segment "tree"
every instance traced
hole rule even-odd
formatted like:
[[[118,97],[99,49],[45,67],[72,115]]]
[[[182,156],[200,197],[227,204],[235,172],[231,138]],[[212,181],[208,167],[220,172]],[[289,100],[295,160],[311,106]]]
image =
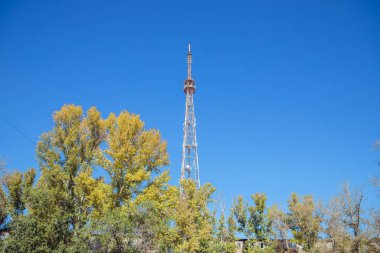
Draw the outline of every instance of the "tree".
[[[275,246],[277,247],[279,251],[284,252],[289,249],[289,242],[288,233],[290,229],[288,222],[288,218],[286,213],[281,210],[277,205],[274,205],[269,208],[268,213],[269,218],[272,222],[272,228],[273,228],[276,239],[280,239],[281,243]]]
[[[9,211],[15,215],[18,215],[22,213],[25,208],[22,199],[22,174],[19,172],[13,172],[15,173],[5,175],[3,179],[3,183],[8,192],[9,196]]]
[[[4,243],[4,251],[2,251],[6,253],[17,252],[50,252],[49,245],[45,244],[44,240],[43,233],[39,224],[36,220],[28,216],[20,216],[13,220],[9,226],[11,233],[6,239]]]
[[[372,248],[374,245],[373,243],[379,235],[378,224],[376,220],[378,217],[378,213],[374,210],[368,218],[364,218],[362,207],[364,196],[363,191],[357,188],[352,189],[347,182],[342,187],[341,192],[335,197],[331,199],[327,206],[322,208],[321,212],[323,215],[324,232],[333,243],[333,252],[350,252],[354,253],[365,252],[368,248]]]
[[[160,133],[156,130],[144,130],[144,122],[141,121],[138,115],[134,115],[127,112],[123,112],[117,118],[113,113],[108,118],[106,122],[107,126],[107,136],[106,141],[108,148],[104,151],[105,155],[103,161],[103,166],[108,173],[111,179],[114,206],[118,207],[122,205],[124,201],[136,197],[149,183],[152,173],[158,173],[162,167],[168,165],[167,147],[166,142],[161,140]]]
[[[112,189],[110,185],[104,182],[103,178],[96,179],[92,177],[92,169],[88,169],[87,171],[80,172],[74,180],[75,184],[74,193],[77,198],[77,202],[78,210],[77,208],[78,217],[83,219],[92,218],[96,218],[100,217],[106,213],[112,206]],[[81,222],[86,222],[86,219]]]
[[[8,173],[3,176],[2,181],[2,186],[0,186],[0,233],[2,234],[10,231],[11,226],[14,221],[18,219],[18,217],[24,213],[26,199],[29,195],[31,189],[34,183],[36,172],[34,169],[30,169],[23,174],[19,172]]]
[[[342,218],[343,216],[340,199],[334,196],[324,208],[324,206],[320,207],[320,211],[323,224],[323,231],[327,238],[331,240],[332,244],[332,252],[336,253],[339,252],[349,252],[350,244],[350,237],[346,230],[346,227]]]
[[[115,253],[128,252],[138,252],[134,244],[137,239],[136,235],[134,234],[134,230],[137,213],[137,209],[132,209],[125,206],[116,209],[112,209],[103,216],[96,220],[92,224],[92,231],[97,231],[94,238],[95,241],[94,246],[94,250],[97,252],[111,252]]]
[[[50,204],[56,204],[59,211],[67,215],[67,227],[80,228],[85,224],[86,217],[84,217],[82,196],[76,194],[83,191],[76,191],[76,179],[80,173],[88,173],[92,168],[98,164],[102,154],[100,146],[105,137],[105,124],[99,112],[93,107],[89,109],[85,116],[81,107],[72,105],[66,105],[53,114],[54,122],[54,126],[52,130],[42,135],[41,139],[38,143],[37,148],[37,154],[42,174],[37,186],[52,194],[57,200]]]
[[[174,204],[171,202],[173,193],[176,190],[172,187],[168,187],[169,175],[165,172],[154,178],[150,184],[134,199],[125,200],[122,206],[110,208],[102,215],[91,220],[91,229],[95,239],[92,248],[98,252],[165,252],[172,241],[172,237],[169,226],[170,220],[169,206]]]
[[[230,216],[229,216],[226,221],[225,210],[224,206],[222,206],[222,208],[220,216],[218,220],[216,229],[215,234],[216,235],[215,242],[212,248],[213,248],[213,252],[222,253],[236,253],[235,239],[236,225],[231,212]]]
[[[256,240],[260,242],[267,242],[273,234],[272,232],[271,225],[272,221],[269,219],[267,206],[266,205],[267,198],[265,193],[257,193],[251,196],[251,197],[254,202],[255,206],[249,206],[248,209],[250,216],[249,221],[250,229],[254,232]]]
[[[17,216],[23,213],[25,209],[25,200],[31,187],[33,186],[36,174],[35,169],[31,169],[23,174],[17,171],[12,173],[6,174],[3,178],[3,184],[7,191],[8,195],[9,210],[12,215]]]
[[[157,130],[146,130],[138,115],[122,112],[117,118],[113,113],[105,121],[93,106],[84,114],[80,106],[66,105],[53,114],[54,124],[53,129],[42,135],[37,147],[37,156],[41,173],[38,181],[34,186],[35,171],[31,170],[24,174],[14,173],[6,176],[3,181],[9,196],[9,202],[4,196],[2,204],[7,202],[12,214],[12,220],[10,224],[11,234],[6,240],[6,249],[11,252],[31,252],[60,251],[64,247],[66,252],[85,252],[91,249],[114,248],[115,252],[120,252],[120,248],[126,249],[124,241],[132,243],[138,252],[163,248],[170,239],[168,226],[170,215],[168,208],[173,199],[168,186],[169,176],[167,172],[161,173],[161,168],[169,164],[166,145]],[[110,174],[110,183],[106,183],[103,178],[93,178],[92,171],[102,169]],[[4,191],[0,191],[0,198],[4,195]],[[26,245],[28,241],[33,242],[30,246]],[[99,224],[103,226],[106,230],[102,230]],[[7,215],[4,210],[4,221]]]
[[[159,131],[152,129],[147,131],[138,115],[134,115],[127,112],[123,112],[117,117],[112,113],[105,122],[106,129],[105,146],[99,162],[110,177],[110,184],[101,186],[107,190],[102,192],[107,194],[106,199],[111,200],[105,204],[102,197],[96,198],[98,205],[92,201],[88,203],[90,207],[100,206],[99,212],[92,211],[92,231],[101,231],[96,237],[100,239],[99,247],[101,252],[108,250],[115,252],[143,252],[151,250],[158,251],[167,246],[168,241],[169,219],[168,208],[170,196],[168,186],[169,176],[168,172],[161,173],[161,169],[168,164],[168,157],[166,147],[166,142],[162,140]],[[88,191],[89,200],[93,199],[90,194],[92,188],[85,185],[93,185],[91,175],[83,175],[83,182],[91,182],[83,185],[84,192]],[[94,185],[93,189],[99,189],[99,186]]]
[[[28,212],[26,218],[22,217],[12,220],[11,228],[14,228],[7,241],[13,241],[13,247],[22,246],[22,240],[12,240],[19,237],[25,238],[24,243],[38,235],[40,244],[37,248],[46,247],[51,250],[58,250],[61,245],[69,247],[73,237],[77,237],[88,221],[89,210],[98,210],[97,205],[89,206],[89,198],[95,201],[95,197],[102,187],[97,187],[96,191],[92,191],[89,186],[101,186],[101,180],[84,180],[91,172],[93,167],[97,165],[101,155],[100,145],[105,138],[105,124],[96,108],[90,108],[84,116],[81,106],[66,105],[53,114],[54,126],[52,130],[42,135],[37,147],[37,154],[41,175],[35,187],[32,187],[36,172],[24,174],[24,187],[19,174],[8,177],[5,181],[10,190],[13,209],[18,215],[26,208]],[[26,228],[20,229],[31,224],[36,224],[40,233],[36,233]],[[105,194],[98,196],[99,200]]]
[[[364,197],[363,192],[359,189],[350,189],[349,184],[347,183],[343,185],[342,190],[338,198],[339,203],[341,207],[342,217],[342,221],[351,231],[353,238],[353,242],[351,248],[351,252],[355,253],[359,253],[362,244],[364,243],[365,237],[362,230],[364,223],[364,219],[362,216],[363,211],[362,208],[362,202]]]
[[[230,213],[227,219],[227,229],[228,233],[227,234],[227,238],[231,241],[235,242],[236,240],[236,235],[237,227],[236,223],[234,219],[233,212],[230,212]]]
[[[271,221],[268,215],[268,209],[266,205],[267,198],[264,193],[257,193],[251,196],[251,198],[253,201],[254,205],[250,205],[245,202],[242,196],[238,196],[234,203],[232,210],[234,214],[238,228],[238,232],[243,233],[248,239],[245,245],[245,251],[250,252],[255,252],[259,251],[266,252],[271,252],[273,249],[270,239],[273,235]],[[257,247],[255,247],[255,243],[262,243],[266,244],[267,248],[262,250]]]
[[[173,204],[178,187],[170,186],[168,183],[170,179],[169,172],[165,170],[163,173],[155,177],[143,190],[136,198],[133,204],[139,207],[140,206],[148,208],[150,215],[147,223],[143,226],[138,227],[137,234],[147,243],[154,245],[155,252],[165,252],[169,247],[173,237],[171,233],[172,213]]]
[[[196,183],[190,179],[187,180],[181,180],[182,194],[179,188],[177,188],[173,196],[173,204],[171,216],[173,221],[172,232],[172,250],[177,253],[193,253],[210,252],[211,246],[213,239],[212,233],[214,224],[213,223],[214,219],[207,205],[211,202],[211,196],[216,189],[210,184],[206,184],[197,189]]]
[[[317,241],[320,228],[321,219],[317,213],[313,198],[312,196],[304,196],[301,201],[296,193],[292,193],[291,197],[288,201],[288,207],[289,211],[288,216],[288,220],[292,234],[296,243],[302,245],[305,251],[309,251]]]
[[[366,236],[366,247],[369,253],[370,252],[380,252],[379,244],[380,232],[380,210],[378,209],[376,210],[371,210],[370,216],[368,220],[367,221],[367,228],[365,232]]]
[[[247,213],[247,205],[244,201],[243,197],[240,194],[234,201],[232,209],[232,211],[236,220],[237,228],[238,232],[242,233],[248,238],[250,235],[250,231],[248,230]]]

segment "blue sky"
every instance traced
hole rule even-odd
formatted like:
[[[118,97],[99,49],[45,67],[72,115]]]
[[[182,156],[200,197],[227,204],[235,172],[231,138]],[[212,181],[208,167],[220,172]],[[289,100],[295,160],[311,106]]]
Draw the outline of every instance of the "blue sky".
[[[193,75],[198,88],[195,97],[201,182],[211,182],[228,203],[238,194],[248,196],[256,192],[267,192],[270,201],[284,206],[291,192],[314,195],[318,199],[327,200],[337,193],[339,186],[346,181],[365,188],[367,206],[379,205],[379,200],[369,181],[372,176],[380,174],[378,163],[380,153],[374,150],[373,145],[380,136],[380,1],[295,1],[37,1],[2,0],[0,4],[0,116],[6,119],[36,142],[40,134],[52,128],[51,114],[65,104],[72,103],[88,108],[95,105],[105,117],[111,112],[126,110],[139,114],[149,128],[158,128],[168,143],[173,183],[177,183],[179,176],[185,99],[182,88],[186,73],[186,57],[187,43],[191,41],[193,54]],[[0,120],[0,155],[6,159],[8,167],[23,170],[30,167],[37,167],[34,144],[7,124],[4,120]]]

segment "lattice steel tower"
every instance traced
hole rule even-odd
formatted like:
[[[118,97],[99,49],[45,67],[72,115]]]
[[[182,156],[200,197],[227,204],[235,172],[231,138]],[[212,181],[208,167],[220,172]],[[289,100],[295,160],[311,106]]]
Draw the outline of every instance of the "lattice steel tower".
[[[194,109],[194,102],[193,98],[196,88],[195,83],[191,76],[191,72],[192,54],[190,50],[190,45],[189,43],[187,56],[188,70],[188,74],[187,78],[184,83],[184,91],[186,95],[186,107],[185,111],[184,132],[182,151],[181,179],[192,178],[196,182],[198,189],[200,186],[199,170],[198,161],[198,154],[197,149],[198,149],[196,137],[196,123]]]

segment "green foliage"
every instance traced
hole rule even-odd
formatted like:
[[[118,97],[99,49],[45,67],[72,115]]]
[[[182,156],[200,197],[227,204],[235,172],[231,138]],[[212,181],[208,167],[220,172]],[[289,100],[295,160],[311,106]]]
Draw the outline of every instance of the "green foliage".
[[[273,234],[271,227],[271,220],[269,219],[268,212],[266,204],[267,198],[264,193],[257,193],[251,196],[251,197],[254,202],[255,206],[249,206],[248,211],[250,215],[249,218],[249,230],[253,232],[257,241],[262,242],[267,242],[268,240]]]
[[[96,232],[93,235],[94,244],[93,249],[97,252],[127,252],[131,253],[138,252],[148,252],[153,251],[160,252],[167,246],[162,236],[168,228],[167,225],[166,220],[158,216],[157,210],[148,203],[143,203],[133,206],[124,206],[109,210],[104,216],[94,220],[91,226],[91,231]]]
[[[216,229],[215,234],[214,242],[212,246],[211,245],[212,250],[209,251],[212,252],[236,253],[235,238],[236,226],[232,215],[229,216],[226,222],[225,212],[223,209],[222,212],[218,220]]]
[[[247,253],[276,253],[279,251],[276,251],[275,247],[272,245],[268,245],[270,246],[267,246],[263,248],[257,247],[259,246],[254,247],[250,247],[247,251]]]
[[[126,252],[126,248],[132,248],[133,240],[136,238],[133,232],[134,226],[132,218],[134,214],[133,215],[130,209],[128,213],[124,208],[109,210],[103,217],[102,217],[94,221],[92,225],[92,230],[97,232],[94,240],[98,241],[98,245],[97,252]],[[128,252],[136,252],[135,250]]]
[[[9,252],[49,252],[48,245],[44,242],[43,233],[40,228],[39,223],[34,219],[30,217],[25,217],[21,216],[12,221],[9,227],[12,233],[4,242],[4,252],[8,253]]]
[[[248,221],[247,214],[247,206],[245,202],[244,201],[243,197],[239,195],[234,201],[232,211],[236,220],[238,232],[242,233],[248,238],[250,234],[248,228],[247,219]]]
[[[270,240],[273,234],[271,225],[271,221],[268,214],[268,209],[266,203],[267,198],[265,194],[261,193],[257,193],[251,196],[253,201],[254,205],[250,205],[244,201],[243,197],[239,196],[235,199],[234,204],[232,210],[237,224],[238,232],[242,233],[246,236],[247,240],[244,246],[245,247],[244,252],[255,252],[259,250],[255,243],[263,243],[267,246],[271,244]]]

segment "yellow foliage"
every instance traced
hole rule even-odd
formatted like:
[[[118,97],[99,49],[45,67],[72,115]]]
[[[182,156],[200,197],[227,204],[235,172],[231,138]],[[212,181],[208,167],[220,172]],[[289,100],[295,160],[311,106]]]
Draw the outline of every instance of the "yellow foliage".
[[[76,185],[75,190],[75,194],[79,202],[81,202],[80,206],[84,209],[82,210],[88,213],[90,208],[92,209],[91,216],[95,218],[99,217],[106,212],[110,208],[112,204],[111,197],[112,192],[111,188],[108,184],[104,183],[103,179],[94,179],[91,174],[91,169],[85,172],[81,172],[75,179],[75,183]]]
[[[151,178],[151,172],[158,172],[161,167],[168,165],[167,147],[166,142],[162,140],[159,131],[155,130],[144,130],[144,121],[141,121],[139,115],[131,114],[125,111],[118,116],[114,114],[110,114],[106,121],[107,135],[106,141],[108,148],[104,151],[105,155],[102,161],[102,165],[110,175],[114,194],[113,193],[114,206],[119,206],[124,202],[133,197],[133,195],[142,191],[146,184]]]
[[[208,245],[212,242],[213,222],[213,218],[207,206],[211,201],[211,195],[216,189],[209,184],[204,185],[199,189],[197,189],[196,184],[193,180],[182,180],[181,184],[183,191],[182,195],[178,189],[174,197],[174,207],[172,210],[172,217],[175,223],[173,230],[173,238],[175,247],[173,252],[201,252],[206,251]]]

